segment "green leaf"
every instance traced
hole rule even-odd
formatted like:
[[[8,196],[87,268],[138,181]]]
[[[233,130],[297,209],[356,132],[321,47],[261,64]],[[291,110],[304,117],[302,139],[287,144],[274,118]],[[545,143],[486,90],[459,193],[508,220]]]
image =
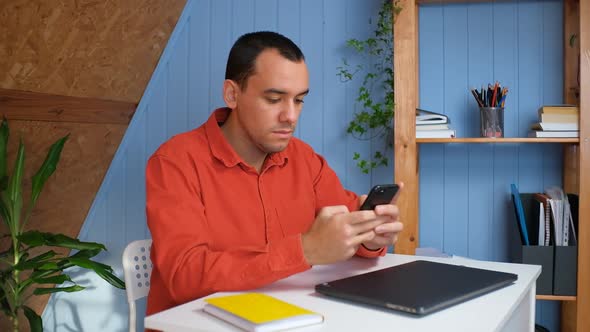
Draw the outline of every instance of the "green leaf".
[[[6,177],[7,167],[7,149],[9,134],[9,129],[8,124],[6,118],[3,118],[2,122],[0,125],[0,179],[4,179]],[[2,187],[0,182],[0,191],[4,191],[6,187]],[[8,184],[5,181],[4,185]]]
[[[74,286],[63,287],[43,288],[36,288],[33,292],[34,295],[39,295],[55,293],[60,292],[68,292],[68,293],[81,291],[81,290],[85,289],[85,287],[78,285],[72,285]]]
[[[43,330],[43,325],[41,317],[33,310],[27,306],[23,306],[24,315],[25,315],[28,320],[30,329],[31,332],[42,332]]]
[[[39,284],[61,284],[67,281],[72,282],[72,280],[68,275],[64,274],[59,274],[61,275],[57,275],[43,278],[35,278],[31,279],[36,283]]]
[[[62,234],[55,234],[36,231],[30,231],[22,233],[18,238],[21,242],[31,247],[37,247],[42,245],[66,248],[80,250],[88,249],[89,250],[106,250],[106,248],[103,244],[92,242],[83,242]]]
[[[44,185],[47,180],[54,172],[59,161],[62,150],[65,143],[69,136],[68,134],[57,141],[51,146],[44,162],[32,179],[31,206],[34,206]]]
[[[76,258],[70,257],[68,260],[75,265],[87,269],[92,270],[99,276],[110,284],[120,289],[125,289],[125,283],[120,279],[112,273],[112,269],[110,266],[87,259],[83,258]]]
[[[24,145],[21,138],[16,158],[13,171],[8,184],[7,192],[11,204],[7,207],[11,212],[11,225],[13,228],[12,233],[16,234],[19,227],[20,219],[20,215],[22,207],[22,179],[24,171],[24,164],[25,158],[24,149]]]
[[[34,257],[28,260],[22,260],[16,265],[14,267],[15,270],[20,270],[20,271],[37,268],[38,267],[42,265],[47,259],[49,259],[53,258],[56,254],[57,253],[52,250],[51,250],[39,255]]]

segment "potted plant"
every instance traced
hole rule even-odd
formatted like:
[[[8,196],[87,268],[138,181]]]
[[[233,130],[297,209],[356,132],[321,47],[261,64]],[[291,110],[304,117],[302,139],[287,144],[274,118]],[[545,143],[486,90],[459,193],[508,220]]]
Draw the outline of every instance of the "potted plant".
[[[338,74],[343,82],[352,81],[357,74],[364,72],[363,80],[357,94],[356,100],[361,110],[355,113],[346,131],[357,139],[366,140],[371,140],[377,137],[381,138],[384,145],[381,149],[377,148],[372,156],[367,158],[358,152],[354,152],[353,158],[363,173],[367,173],[374,168],[388,165],[388,157],[384,151],[392,147],[393,139],[394,86],[393,73],[393,20],[402,8],[397,6],[397,1],[384,0],[380,9],[376,26],[373,36],[364,40],[352,39],[347,40],[346,44],[360,54],[366,57],[367,61],[370,65],[359,65],[353,66],[344,59],[342,66],[338,67]]]
[[[117,288],[125,289],[124,282],[114,275],[111,267],[90,259],[106,249],[103,244],[82,241],[60,234],[47,233],[24,229],[45,183],[55,170],[68,135],[59,139],[50,147],[45,160],[31,181],[30,197],[23,197],[23,178],[25,163],[25,152],[22,140],[20,142],[11,175],[7,169],[7,149],[9,134],[8,122],[5,118],[0,125],[0,217],[7,229],[7,234],[2,234],[2,238],[10,238],[10,247],[0,252],[0,309],[12,322],[13,330],[17,332],[20,326],[19,313],[23,312],[28,321],[31,331],[35,332],[44,330],[41,317],[27,305],[27,301],[31,296],[61,292],[76,292],[84,289],[69,277],[63,270],[76,266],[93,271],[103,279]],[[55,252],[52,248],[63,248],[76,251],[69,256]],[[27,205],[22,203],[28,201]]]

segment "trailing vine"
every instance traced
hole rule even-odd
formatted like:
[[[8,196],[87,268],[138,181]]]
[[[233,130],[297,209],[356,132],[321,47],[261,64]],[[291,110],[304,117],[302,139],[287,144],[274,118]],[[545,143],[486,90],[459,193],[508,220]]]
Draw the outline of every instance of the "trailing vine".
[[[355,113],[347,128],[347,133],[360,140],[370,140],[379,137],[383,143],[383,148],[376,148],[372,155],[366,156],[359,152],[354,152],[353,158],[362,172],[368,174],[370,170],[380,166],[387,166],[389,161],[386,151],[393,146],[394,85],[393,74],[393,18],[402,9],[396,5],[398,1],[384,0],[380,9],[373,36],[364,40],[352,39],[347,40],[346,44],[366,59],[368,64],[352,66],[344,58],[342,65],[338,67],[338,75],[343,82],[347,82],[364,73],[361,86],[359,87],[356,99],[357,104],[361,109]]]

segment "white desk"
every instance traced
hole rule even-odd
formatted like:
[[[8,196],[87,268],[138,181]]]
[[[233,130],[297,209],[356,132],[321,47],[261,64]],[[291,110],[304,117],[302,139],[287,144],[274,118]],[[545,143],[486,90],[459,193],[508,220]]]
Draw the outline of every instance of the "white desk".
[[[325,319],[323,324],[296,329],[292,331],[372,331],[533,331],[535,315],[535,282],[541,271],[541,266],[502,263],[472,260],[461,258],[436,258],[390,254],[378,259],[353,258],[345,262],[326,266],[317,266],[307,271],[279,281],[257,290],[283,300],[323,314]],[[361,306],[319,295],[313,290],[316,284],[408,262],[420,259],[428,260],[514,273],[519,276],[515,284],[438,312],[420,318],[407,314]],[[202,311],[204,303],[202,298],[144,318],[145,327],[165,331],[242,331]],[[230,293],[218,293],[214,295],[224,295]],[[432,282],[436,282],[435,275]]]

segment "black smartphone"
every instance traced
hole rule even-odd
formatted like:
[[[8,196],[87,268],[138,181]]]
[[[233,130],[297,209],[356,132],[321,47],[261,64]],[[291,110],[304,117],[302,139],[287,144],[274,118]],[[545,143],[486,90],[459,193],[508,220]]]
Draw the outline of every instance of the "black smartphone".
[[[360,210],[372,210],[378,205],[389,204],[399,189],[399,186],[396,184],[384,184],[380,185],[375,185],[370,191],[366,199],[360,208]]]

